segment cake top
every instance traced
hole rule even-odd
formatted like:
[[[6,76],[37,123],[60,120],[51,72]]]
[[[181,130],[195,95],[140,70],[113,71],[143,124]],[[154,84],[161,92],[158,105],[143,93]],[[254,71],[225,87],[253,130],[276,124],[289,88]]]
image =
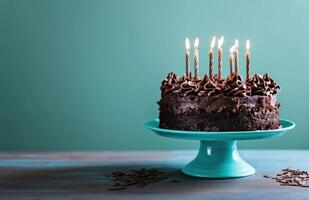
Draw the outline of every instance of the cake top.
[[[229,76],[225,79],[218,79],[218,75],[211,79],[206,75],[201,79],[194,77],[192,77],[190,73],[189,76],[184,75],[180,78],[176,73],[170,72],[167,77],[162,83],[161,88],[162,94],[170,94],[182,96],[194,95],[201,96],[209,96],[222,95],[234,97],[252,96],[257,95],[263,96],[274,95],[280,91],[280,87],[267,73],[263,76],[256,74],[249,79],[244,81],[240,75],[235,73]]]
[[[252,76],[250,74],[250,41],[246,40],[246,51],[245,55],[246,67],[246,78],[244,81],[239,72],[239,56],[238,52],[239,42],[237,38],[234,44],[229,51],[229,63],[230,71],[229,76],[225,79],[222,78],[222,72],[223,68],[222,63],[222,48],[224,37],[222,36],[218,41],[218,74],[213,77],[214,65],[213,67],[214,52],[213,50],[215,46],[216,38],[215,35],[211,42],[210,48],[208,53],[209,57],[209,76],[206,74],[201,80],[199,77],[199,38],[196,38],[194,42],[194,77],[190,71],[190,43],[187,37],[185,45],[186,49],[185,54],[186,67],[185,73],[182,77],[178,77],[175,73],[172,72],[168,74],[167,78],[163,81],[161,86],[162,94],[170,94],[182,96],[194,95],[197,96],[212,96],[221,95],[233,97],[256,96],[262,96],[275,95],[280,90],[280,86],[272,79],[271,79],[267,73],[262,76],[256,74]]]

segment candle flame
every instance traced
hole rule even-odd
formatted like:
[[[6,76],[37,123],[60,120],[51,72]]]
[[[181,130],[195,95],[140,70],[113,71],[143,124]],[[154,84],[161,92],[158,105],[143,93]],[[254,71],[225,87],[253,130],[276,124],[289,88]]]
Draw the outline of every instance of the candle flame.
[[[188,38],[186,38],[185,43],[186,50],[189,50],[190,48],[190,43]]]
[[[239,45],[238,39],[236,39],[235,42],[234,47],[235,45],[235,49],[237,49]]]
[[[235,46],[233,45],[229,50],[230,53],[232,54],[235,50]]]
[[[218,48],[221,48],[223,44],[224,40],[224,39],[223,35],[218,41]]]
[[[246,50],[249,50],[250,48],[250,41],[248,39],[246,42]]]
[[[199,44],[199,38],[196,38],[194,42],[194,48],[198,48]]]
[[[216,37],[217,36],[214,36],[211,42],[210,48],[213,49],[215,45]]]

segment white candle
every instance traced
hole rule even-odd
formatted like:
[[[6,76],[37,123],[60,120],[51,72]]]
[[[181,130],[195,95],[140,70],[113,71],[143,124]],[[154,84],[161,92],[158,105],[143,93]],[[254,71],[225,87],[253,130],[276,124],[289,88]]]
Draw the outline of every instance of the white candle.
[[[224,41],[224,37],[222,36],[218,41],[218,77],[220,81],[222,78],[222,46]]]
[[[217,36],[214,36],[211,42],[210,49],[208,53],[209,57],[209,77],[212,81],[213,73],[213,49],[215,45],[216,37]]]
[[[235,70],[235,74],[238,74],[238,49],[239,43],[237,38],[235,41],[234,48],[235,46],[234,54],[234,58]]]
[[[249,80],[250,78],[250,42],[248,39],[246,42],[246,79]]]
[[[233,56],[235,48],[235,46],[232,46],[229,50],[230,55],[229,56],[230,71],[230,77],[232,77],[233,73]]]
[[[186,38],[185,42],[185,46],[186,50],[185,53],[186,69],[186,77],[190,76],[189,75],[190,58],[190,43],[188,38]]]
[[[195,74],[195,78],[198,79],[199,62],[199,54],[198,50],[199,42],[199,38],[196,38],[194,44],[194,64]]]

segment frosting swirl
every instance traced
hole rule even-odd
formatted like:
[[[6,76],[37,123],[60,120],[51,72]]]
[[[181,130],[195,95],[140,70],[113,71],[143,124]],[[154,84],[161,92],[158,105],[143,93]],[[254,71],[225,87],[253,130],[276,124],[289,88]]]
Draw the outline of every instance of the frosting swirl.
[[[180,86],[179,82],[179,78],[176,73],[170,72],[165,80],[164,79],[161,85],[161,88],[162,92],[166,93],[167,94],[172,92],[176,90],[179,90]]]
[[[178,77],[176,73],[170,72],[166,78],[166,79],[162,81],[161,89],[163,94],[170,94],[184,96],[193,95],[204,96],[213,96],[217,95],[222,94],[226,96],[237,97],[260,95],[262,96],[273,95],[277,94],[280,90],[280,86],[272,79],[271,79],[267,73],[262,76],[256,74],[249,80],[245,82],[239,74],[238,75],[234,74],[230,76],[225,80],[223,79],[219,80],[215,76],[212,81],[206,74],[202,80],[193,78],[189,73],[189,76]]]
[[[261,75],[255,74],[247,83],[248,87],[248,91],[252,94],[250,95],[257,95],[266,96],[272,94],[276,94],[280,91],[280,87],[274,80],[270,78],[268,74],[267,73],[262,77]]]
[[[198,92],[199,89],[198,82],[197,82],[193,80],[184,80],[180,85],[180,91],[181,91],[183,96],[186,96],[190,94],[194,94]]]
[[[246,85],[242,78],[239,74],[234,74],[226,80],[225,84],[225,88],[223,91],[226,96],[241,97],[246,96],[247,94]]]
[[[225,83],[225,80],[223,79],[219,79],[218,73],[217,75],[216,73],[213,79],[213,82],[216,83],[216,84],[218,87],[223,88]]]
[[[214,95],[212,96],[219,94],[221,89],[217,84],[217,83],[212,81],[207,75],[205,75],[201,82],[199,84],[200,91],[198,93],[199,96],[208,95],[206,96],[210,96]]]
[[[272,95],[273,94],[277,94],[280,90],[280,86],[272,79],[270,77],[267,72],[266,74],[264,74],[263,78],[266,83],[268,88],[270,89]]]

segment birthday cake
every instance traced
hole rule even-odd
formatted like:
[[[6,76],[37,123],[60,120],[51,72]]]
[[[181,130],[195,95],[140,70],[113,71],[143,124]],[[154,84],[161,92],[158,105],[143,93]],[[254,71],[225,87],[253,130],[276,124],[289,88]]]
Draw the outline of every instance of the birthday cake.
[[[168,129],[198,131],[242,131],[261,130],[276,129],[280,127],[279,118],[279,111],[280,105],[277,100],[276,95],[280,89],[279,85],[267,74],[261,76],[257,74],[251,77],[247,74],[247,79],[243,80],[237,69],[230,73],[226,79],[223,79],[218,75],[211,77],[206,74],[200,79],[196,73],[192,78],[191,73],[187,71],[184,75],[180,77],[174,73],[169,73],[166,79],[162,82],[161,89],[161,98],[159,102],[159,116],[160,122],[159,127]]]

